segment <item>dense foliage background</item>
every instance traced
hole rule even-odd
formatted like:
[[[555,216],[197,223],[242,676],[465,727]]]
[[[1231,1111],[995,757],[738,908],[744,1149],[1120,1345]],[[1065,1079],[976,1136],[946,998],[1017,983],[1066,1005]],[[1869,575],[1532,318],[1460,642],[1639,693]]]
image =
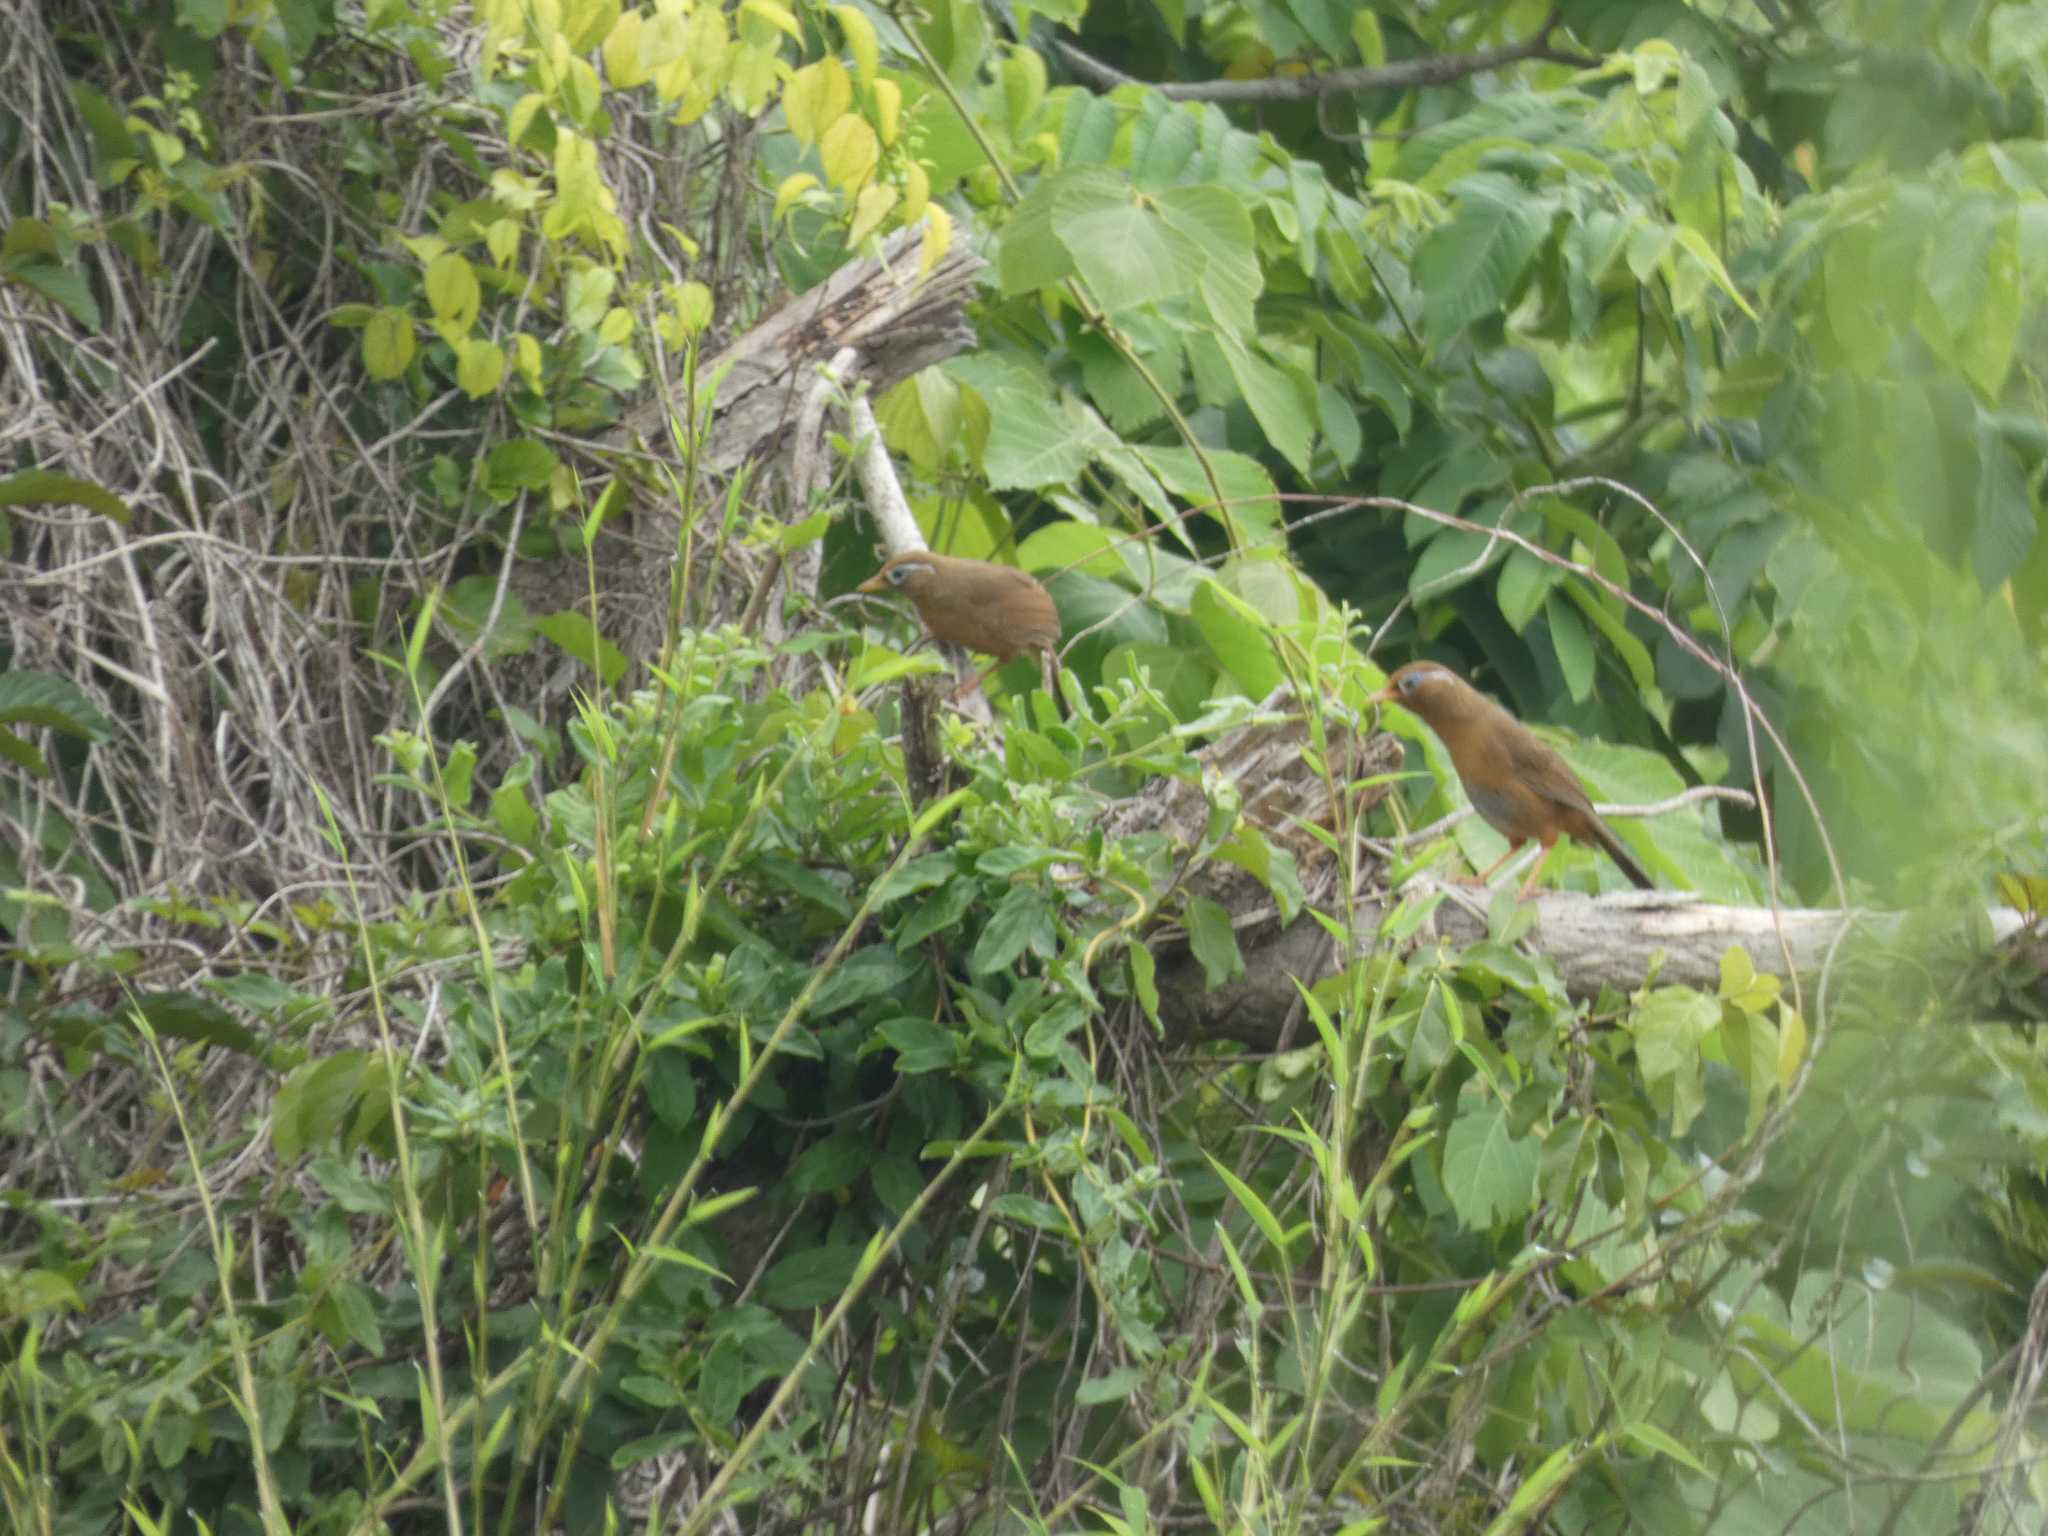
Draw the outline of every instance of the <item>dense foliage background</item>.
[[[0,33],[0,981],[0,1501],[21,1531],[800,1530],[2039,1531],[2048,1328],[2048,1099],[2034,979],[1984,956],[1983,908],[2048,895],[2048,542],[2041,539],[2048,33],[2035,4],[1919,1],[809,5],[701,0],[79,0],[12,8]],[[1166,1031],[1159,975],[1182,948],[1218,984],[1248,963],[1203,870],[1247,870],[1295,918],[1302,874],[1194,754],[1291,681],[1317,762],[1397,660],[1445,658],[1560,739],[1603,801],[1750,786],[1762,811],[1704,797],[1622,829],[1660,881],[1724,898],[1906,909],[1794,987],[1735,949],[1718,985],[1572,999],[1509,902],[1481,945],[1431,944],[1415,897],[1354,955],[1352,895],[1320,901],[1331,957],[1262,1052]],[[940,715],[938,792],[904,753],[909,625],[841,602],[736,623],[774,556],[821,545],[830,595],[871,570],[873,535],[847,486],[792,506],[766,473],[714,476],[697,458],[715,346],[898,228],[988,256],[974,349],[874,402],[932,545],[1047,574],[1069,636],[1061,710],[1013,669],[999,741]],[[1340,894],[1500,846],[1468,817],[1446,848],[1329,839]],[[1162,776],[1204,785],[1212,814],[1198,842],[1104,831],[1107,806]],[[1428,822],[1460,800],[1447,773],[1405,779],[1370,830]],[[1617,882],[1582,850],[1552,865],[1576,889]]]

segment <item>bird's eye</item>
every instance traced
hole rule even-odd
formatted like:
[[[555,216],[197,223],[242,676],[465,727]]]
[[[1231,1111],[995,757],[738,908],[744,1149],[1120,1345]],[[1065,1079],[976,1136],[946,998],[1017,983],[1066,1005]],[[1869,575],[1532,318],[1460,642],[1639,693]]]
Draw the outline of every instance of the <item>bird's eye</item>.
[[[1424,674],[1414,673],[1408,675],[1401,679],[1401,691],[1405,694],[1413,694],[1420,688],[1424,680]]]
[[[901,587],[910,573],[910,566],[897,566],[891,568],[887,574],[890,585]]]

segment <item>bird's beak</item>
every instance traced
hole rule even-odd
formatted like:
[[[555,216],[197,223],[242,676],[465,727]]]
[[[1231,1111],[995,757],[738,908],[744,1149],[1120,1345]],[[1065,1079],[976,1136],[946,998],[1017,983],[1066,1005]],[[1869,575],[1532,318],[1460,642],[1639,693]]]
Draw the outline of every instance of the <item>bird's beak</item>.
[[[882,573],[878,573],[857,586],[856,591],[864,593],[880,593],[885,589],[886,583],[885,578]]]
[[[1366,702],[1370,705],[1379,705],[1397,702],[1396,690],[1390,685],[1369,697]]]

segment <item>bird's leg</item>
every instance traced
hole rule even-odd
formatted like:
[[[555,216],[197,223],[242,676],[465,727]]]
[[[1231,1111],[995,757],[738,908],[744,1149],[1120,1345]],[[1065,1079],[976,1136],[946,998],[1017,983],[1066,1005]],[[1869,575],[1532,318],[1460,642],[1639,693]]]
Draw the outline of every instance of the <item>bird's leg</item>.
[[[987,680],[1005,664],[1002,660],[997,660],[984,670],[956,688],[952,696],[955,704],[963,702],[975,692],[983,689]]]
[[[1475,884],[1486,885],[1499,870],[1515,857],[1521,848],[1526,845],[1527,839],[1511,839],[1506,853],[1485,871],[1475,877]]]
[[[1518,900],[1526,900],[1532,893],[1538,878],[1544,866],[1557,844],[1557,838],[1554,836],[1543,841],[1540,854],[1525,879],[1518,893]]]

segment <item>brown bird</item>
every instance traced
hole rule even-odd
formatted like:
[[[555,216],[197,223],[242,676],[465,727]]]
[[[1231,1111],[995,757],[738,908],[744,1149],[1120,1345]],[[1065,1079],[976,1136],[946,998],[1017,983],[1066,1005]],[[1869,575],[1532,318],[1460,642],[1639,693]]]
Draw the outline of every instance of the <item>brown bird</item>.
[[[1042,584],[1020,568],[915,549],[895,556],[857,589],[862,592],[901,591],[910,597],[926,629],[937,639],[994,657],[994,664],[955,694],[962,697],[1019,654],[1031,651],[1039,657],[1047,688],[1051,692],[1051,660],[1061,640],[1060,620],[1050,594]]]
[[[1652,888],[1653,882],[1615,834],[1597,815],[1582,785],[1560,754],[1502,708],[1442,665],[1424,661],[1403,665],[1371,703],[1397,702],[1421,718],[1442,739],[1474,810],[1509,842],[1508,852],[1479,878],[1482,885],[1527,843],[1535,840],[1543,849],[1518,893],[1527,897],[1559,838],[1566,835],[1601,846],[1636,887]]]

